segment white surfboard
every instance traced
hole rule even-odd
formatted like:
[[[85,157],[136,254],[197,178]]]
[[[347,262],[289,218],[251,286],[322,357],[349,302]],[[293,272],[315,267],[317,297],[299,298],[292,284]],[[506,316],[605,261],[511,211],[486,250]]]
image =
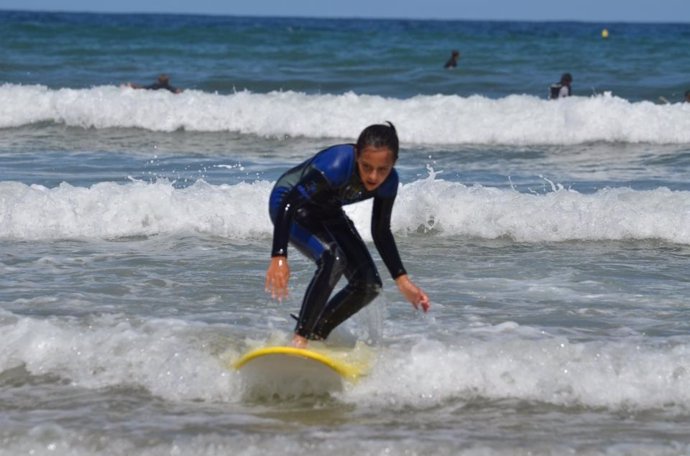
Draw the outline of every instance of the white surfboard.
[[[324,348],[312,349],[303,349],[286,346],[268,346],[251,350],[233,363],[233,367],[239,370],[246,392],[252,396],[269,397],[273,396],[284,397],[298,397],[310,395],[323,395],[344,390],[346,382],[354,383],[367,373],[370,364],[371,356],[362,354],[362,350],[331,350]]]

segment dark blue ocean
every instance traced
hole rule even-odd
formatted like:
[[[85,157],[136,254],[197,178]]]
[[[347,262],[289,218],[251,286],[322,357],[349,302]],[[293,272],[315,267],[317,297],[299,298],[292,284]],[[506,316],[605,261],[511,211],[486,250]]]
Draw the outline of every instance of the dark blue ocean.
[[[682,455],[690,453],[690,279],[690,104],[682,101],[690,86],[690,24],[446,21],[227,17],[179,15],[79,14],[0,11],[0,455],[253,455],[257,454],[468,455]],[[357,341],[369,345],[376,358],[369,376],[330,396],[252,396],[230,364],[251,346],[287,341],[314,266],[292,251],[291,297],[279,304],[263,293],[272,232],[266,206],[270,189],[282,172],[330,144],[354,141],[364,126],[390,120],[400,133],[399,189],[391,223],[405,266],[433,303],[429,315],[418,315],[396,291],[372,245],[384,282],[384,294],[335,333],[333,344]],[[548,101],[548,87],[566,71],[573,75],[573,97]],[[346,208],[368,243],[370,202]],[[133,89],[127,83],[150,84],[163,72],[182,93]],[[454,48],[462,53],[457,69],[442,68]]]
[[[175,85],[205,92],[228,94],[241,89],[253,92],[296,91],[311,94],[341,94],[349,92],[407,99],[417,95],[480,95],[495,99],[515,94],[546,96],[546,87],[567,70],[574,75],[574,93],[584,97],[608,92],[631,101],[656,100],[661,96],[676,102],[690,86],[687,76],[690,58],[686,51],[690,36],[690,24],[651,24],[548,22],[424,21],[402,20],[273,18],[169,15],[124,15],[6,12],[0,12],[1,76],[5,83],[45,85],[50,88],[86,88],[135,80],[148,84],[161,72],[170,74]],[[454,48],[461,52],[460,65],[455,71],[439,71]],[[601,38],[603,28],[609,31],[609,39]]]

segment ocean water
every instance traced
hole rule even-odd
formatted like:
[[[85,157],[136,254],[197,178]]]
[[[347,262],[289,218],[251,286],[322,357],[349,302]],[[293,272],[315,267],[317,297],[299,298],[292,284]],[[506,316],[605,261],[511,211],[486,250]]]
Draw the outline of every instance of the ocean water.
[[[260,454],[681,455],[690,453],[690,279],[690,104],[681,103],[688,81],[690,25],[281,19],[160,15],[94,15],[0,11],[0,455],[256,455]],[[229,364],[251,345],[288,339],[313,266],[294,252],[290,297],[281,303],[270,300],[262,288],[273,232],[267,213],[267,198],[274,181],[286,169],[332,143],[353,142],[364,126],[386,120],[396,123],[401,139],[401,187],[391,223],[408,271],[433,301],[428,315],[417,313],[396,291],[376,253],[384,281],[384,295],[336,332],[333,343],[365,341],[377,355],[371,375],[328,397],[252,397]],[[150,83],[162,71],[186,91],[178,95],[130,89],[124,82]],[[574,75],[574,98],[546,101],[547,88],[566,70]],[[347,208],[368,241],[370,202]],[[441,68],[453,48],[463,53],[457,69]]]

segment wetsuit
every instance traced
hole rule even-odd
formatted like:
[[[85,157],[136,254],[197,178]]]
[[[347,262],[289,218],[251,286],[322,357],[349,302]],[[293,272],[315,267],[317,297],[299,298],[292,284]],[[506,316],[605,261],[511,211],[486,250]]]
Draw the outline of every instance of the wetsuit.
[[[151,90],[156,90],[165,89],[173,93],[178,93],[179,89],[173,86],[169,85],[169,83],[167,82],[162,82],[158,81],[154,83],[143,87],[144,89]]]
[[[555,83],[550,86],[550,99],[557,99],[566,97],[571,96],[571,87],[567,85],[560,83]]]
[[[309,339],[325,339],[334,328],[364,307],[378,295],[383,284],[368,249],[343,209],[343,205],[373,198],[371,229],[374,242],[392,277],[396,278],[406,273],[390,229],[390,220],[399,180],[394,168],[385,181],[372,192],[366,190],[359,176],[354,145],[346,144],[333,146],[317,153],[314,157],[287,171],[277,182],[270,196],[269,212],[274,225],[272,256],[287,255],[288,241],[317,264],[317,269],[306,291],[295,332]],[[343,274],[349,283],[329,301],[332,291]]]

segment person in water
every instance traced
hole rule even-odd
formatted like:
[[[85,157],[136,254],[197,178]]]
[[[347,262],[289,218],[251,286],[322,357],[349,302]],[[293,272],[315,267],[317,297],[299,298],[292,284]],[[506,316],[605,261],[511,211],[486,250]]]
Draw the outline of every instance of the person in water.
[[[399,178],[394,166],[398,158],[399,142],[396,130],[392,123],[369,125],[362,131],[356,144],[335,145],[325,149],[283,174],[275,184],[269,199],[269,213],[274,226],[271,260],[266,273],[265,286],[274,299],[281,300],[287,296],[290,272],[287,253],[288,242],[316,263],[316,271],[305,293],[292,340],[293,346],[305,348],[309,340],[325,340],[332,330],[370,303],[380,292],[382,283],[372,257],[352,222],[342,209],[345,205],[373,198],[371,230],[374,243],[386,266],[403,296],[416,308],[427,312],[430,307],[429,297],[410,280],[401,260],[390,227],[391,215],[398,188]],[[331,298],[331,294],[343,274],[348,284]]]
[[[549,98],[552,99],[557,99],[566,97],[571,96],[572,92],[571,85],[573,79],[571,73],[564,73],[561,77],[560,82],[550,85]]]
[[[137,89],[155,90],[159,90],[164,89],[176,94],[182,92],[182,89],[170,85],[169,76],[165,74],[161,74],[154,83],[149,85],[143,86],[132,83],[128,83],[129,87]]]
[[[445,64],[444,67],[446,69],[455,68],[457,67],[460,56],[460,52],[456,50],[452,50],[451,56]]]

